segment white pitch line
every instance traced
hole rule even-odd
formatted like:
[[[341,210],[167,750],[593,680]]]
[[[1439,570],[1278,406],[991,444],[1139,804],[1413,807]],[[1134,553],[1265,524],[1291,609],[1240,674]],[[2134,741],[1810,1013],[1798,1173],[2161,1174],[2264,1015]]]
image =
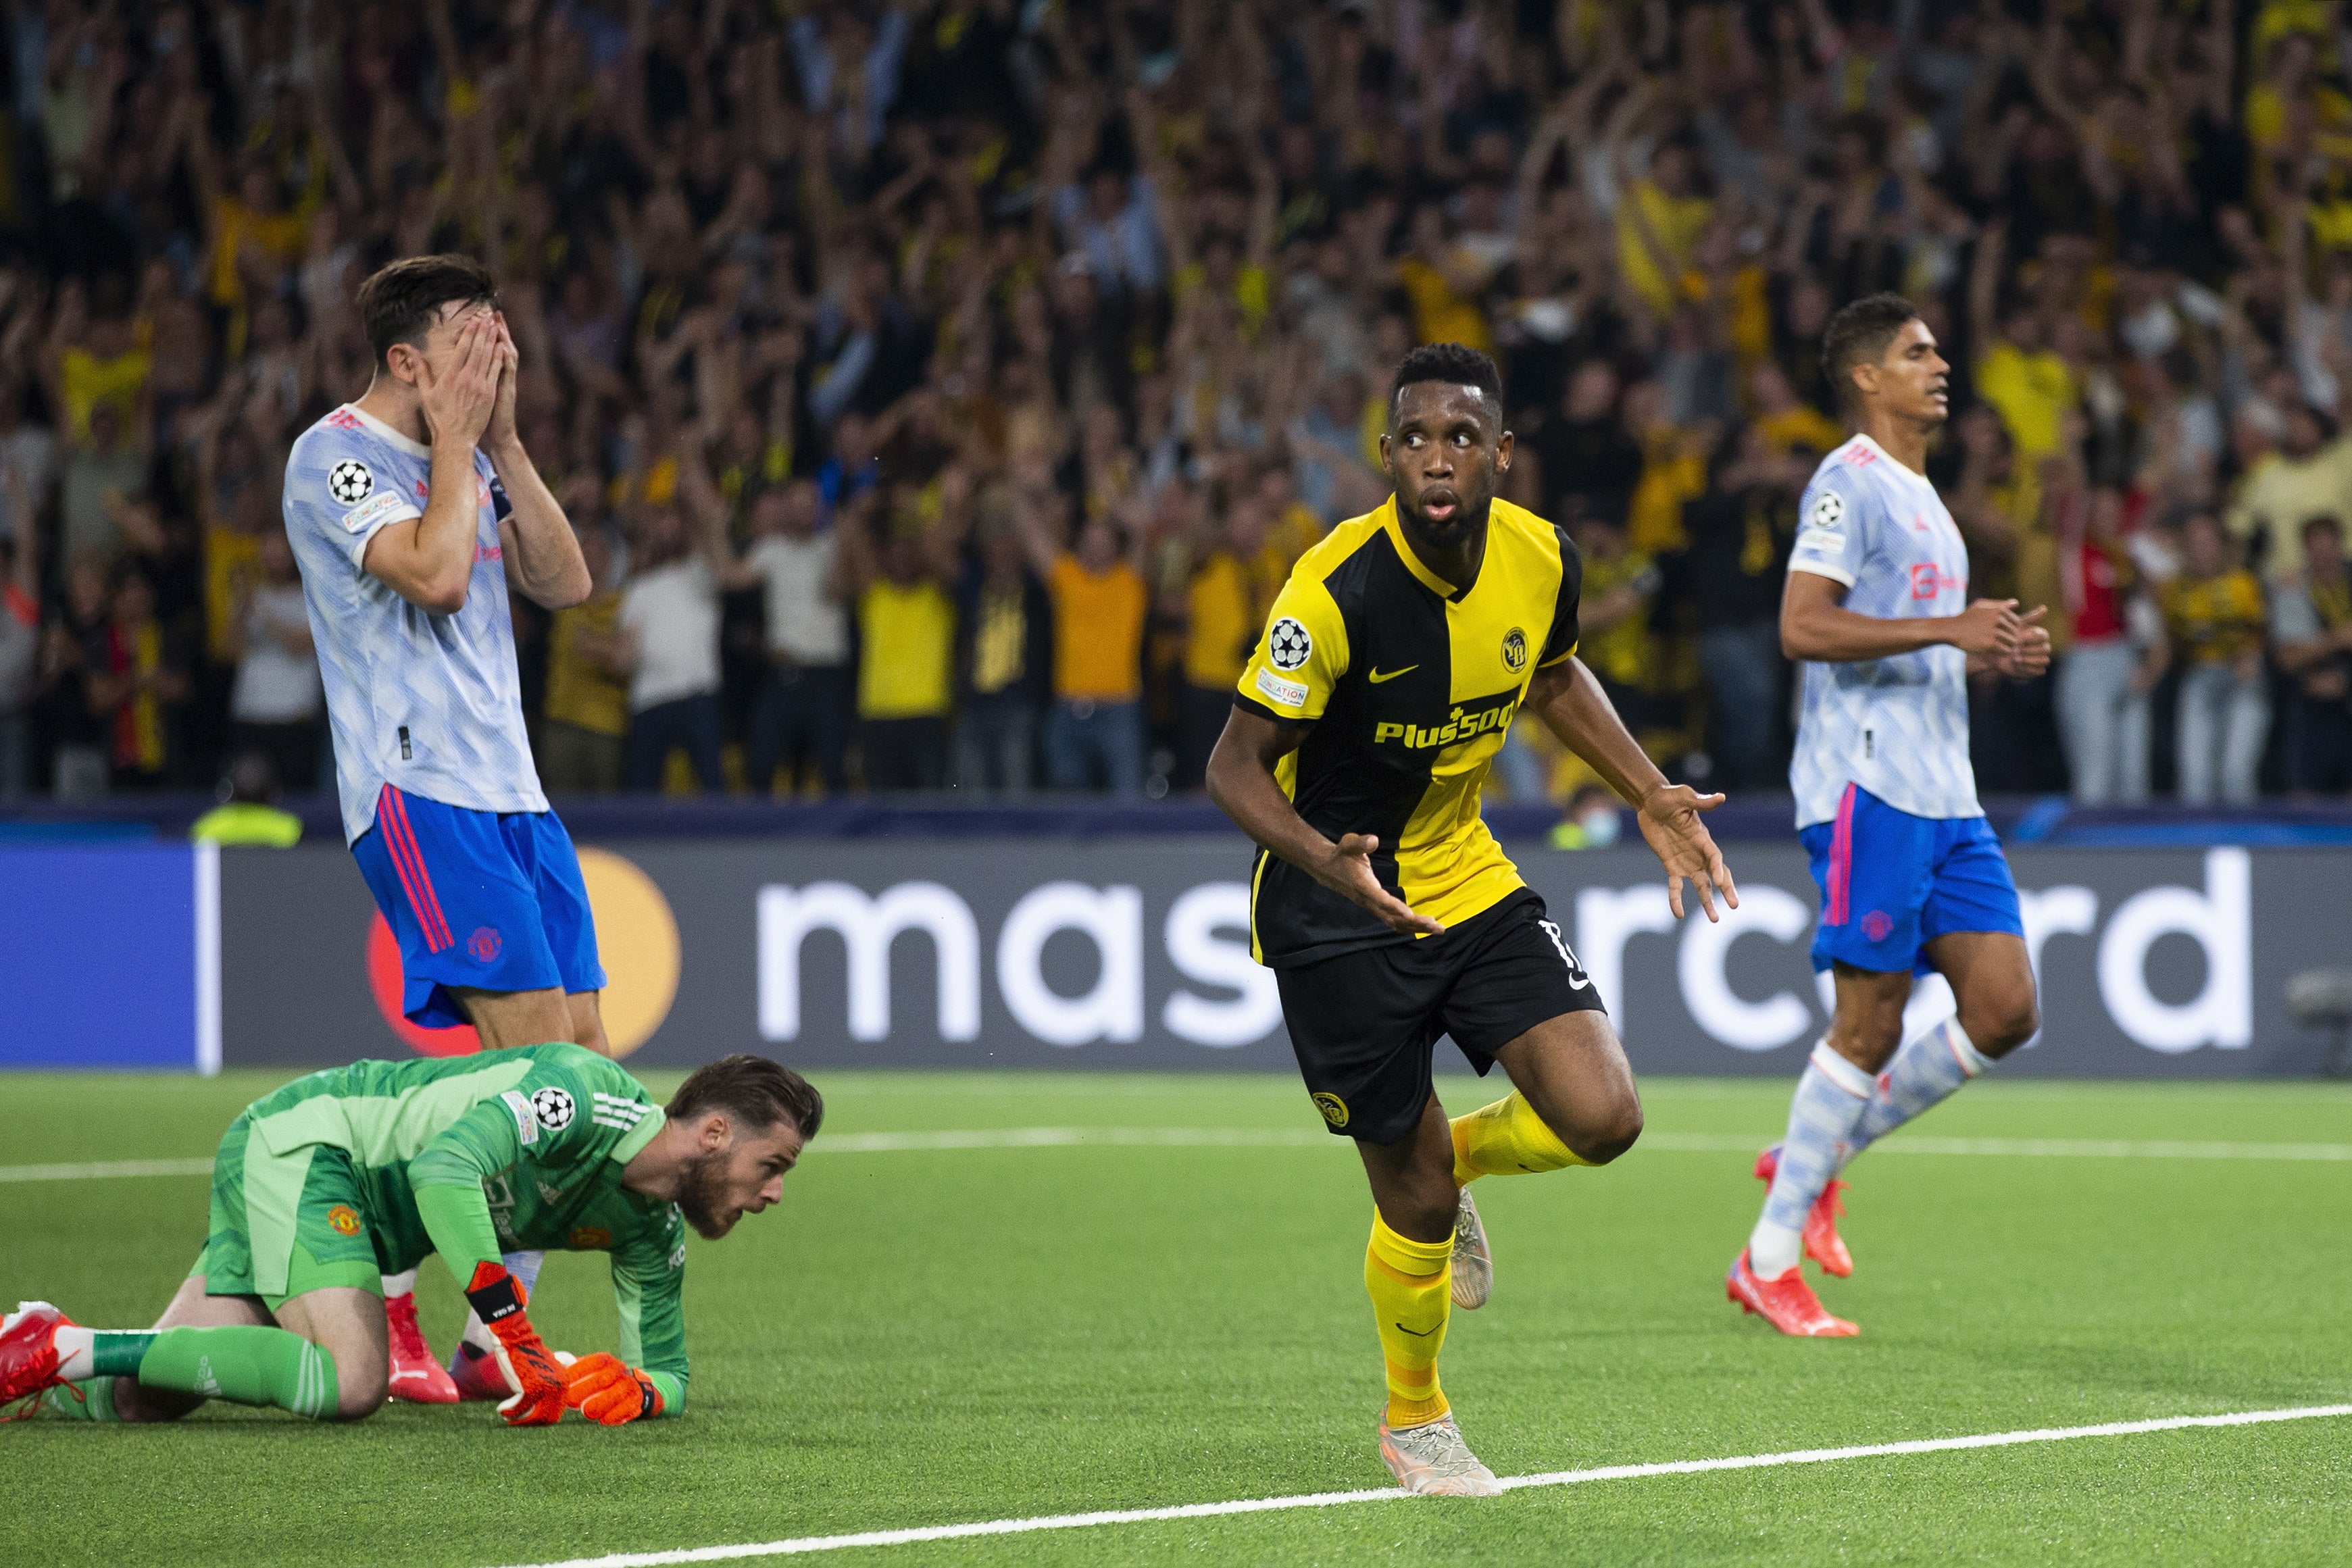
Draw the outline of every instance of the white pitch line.
[[[210,1158],[194,1159],[127,1161],[79,1164],[0,1166],[0,1183],[73,1180],[150,1176],[182,1176],[209,1175],[214,1164]]]
[[[812,1147],[812,1154],[835,1155],[1084,1147],[1303,1148],[1340,1146],[1341,1141],[1313,1128],[1045,1126],[1042,1127],[826,1134]],[[2352,1144],[1979,1138],[1900,1134],[1874,1146],[1880,1155],[2127,1158],[2169,1160],[2234,1160],[2352,1163]],[[208,1175],[213,1164],[208,1158],[0,1166],[0,1183]],[[1769,1133],[1721,1134],[1650,1132],[1642,1138],[1637,1153],[1750,1153],[1773,1141]]]
[[[1163,1507],[1022,1518],[790,1539],[766,1542],[611,1554],[538,1564],[532,1568],[649,1568],[1043,1531],[1401,1500],[1411,1495],[1393,1487]],[[1507,1490],[1567,1486],[1591,1482],[1705,1473],[2137,1435],[2205,1427],[2231,1427],[2352,1415],[2352,1403],[2262,1411],[2181,1416],[1702,1459],[1602,1467],[1507,1478],[1500,1483]]]
[[[1313,1127],[1283,1129],[1045,1126],[1026,1128],[835,1134],[822,1136],[810,1152],[843,1154],[1087,1146],[1244,1147],[1335,1146],[1343,1141]],[[2352,1144],[1977,1138],[1936,1137],[1903,1134],[1874,1145],[1882,1154],[2019,1157],[2078,1157],[2352,1162]],[[1755,1152],[1775,1140],[1770,1133],[1720,1134],[1652,1132],[1644,1134],[1635,1151],[1678,1153]]]

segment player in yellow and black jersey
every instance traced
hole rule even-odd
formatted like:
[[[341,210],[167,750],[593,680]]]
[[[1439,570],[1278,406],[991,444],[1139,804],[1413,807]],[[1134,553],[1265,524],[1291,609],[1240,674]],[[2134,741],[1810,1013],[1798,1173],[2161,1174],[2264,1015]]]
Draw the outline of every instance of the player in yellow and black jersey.
[[[1286,1021],[1311,1096],[1331,1131],[1356,1139],[1377,1205],[1365,1272],[1387,1364],[1381,1452],[1402,1485],[1417,1492],[1487,1496],[1500,1488],[1461,1439],[1435,1371],[1451,1305],[1481,1306],[1492,1283],[1491,1256],[1467,1185],[1476,1177],[1605,1163],[1633,1145],[1643,1122],[1633,1079],[1599,998],[1562,935],[1480,818],[1481,787],[1515,713],[1528,706],[1638,810],[1643,831],[1664,864],[1675,915],[1688,879],[1710,916],[1737,893],[1699,814],[1722,800],[1668,783],[1631,737],[1576,653],[1580,563],[1573,542],[1551,524],[1493,496],[1512,453],[1493,361],[1459,344],[1417,348],[1397,370],[1381,449],[1395,495],[1377,511],[1342,524],[1300,560],[1273,607],[1208,769],[1211,795],[1262,847],[1252,880],[1253,952],[1276,972]],[[1432,1090],[1432,1048],[1449,1033],[1482,1076],[1499,1061],[1516,1087],[1505,1099],[1450,1122]]]

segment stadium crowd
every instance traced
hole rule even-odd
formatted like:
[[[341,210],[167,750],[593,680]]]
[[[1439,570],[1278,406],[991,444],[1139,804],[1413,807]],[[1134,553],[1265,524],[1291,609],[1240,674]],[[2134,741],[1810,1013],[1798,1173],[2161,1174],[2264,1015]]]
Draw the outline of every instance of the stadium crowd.
[[[2320,0],[1664,5],[1588,0],[421,0],[415,5],[12,0],[0,245],[0,793],[207,786],[232,756],[260,751],[292,789],[327,782],[320,686],[278,495],[291,438],[369,382],[353,287],[391,257],[459,249],[492,265],[520,351],[523,438],[583,537],[596,595],[551,617],[516,600],[526,707],[549,790],[1192,789],[1273,591],[1326,527],[1376,505],[1386,375],[1414,341],[1459,340],[1496,353],[1518,443],[1507,494],[1570,528],[1585,556],[1582,655],[1675,777],[1754,790],[1784,788],[1789,676],[1774,625],[1800,490],[1842,430],[1817,350],[1835,304],[1885,287],[1916,299],[1953,365],[1953,419],[1930,467],[1970,544],[1972,592],[2049,606],[2053,674],[1976,694],[1976,766],[1988,791],[2069,789],[2086,801],[2352,790],[2352,26]],[[1569,798],[1590,776],[1523,725],[1499,770],[1511,796]]]

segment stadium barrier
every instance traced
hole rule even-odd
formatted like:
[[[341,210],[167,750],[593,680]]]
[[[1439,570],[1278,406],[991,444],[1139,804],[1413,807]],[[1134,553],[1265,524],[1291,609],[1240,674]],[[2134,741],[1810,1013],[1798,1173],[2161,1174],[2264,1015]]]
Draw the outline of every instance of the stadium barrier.
[[[644,1064],[683,1067],[736,1049],[763,1051],[810,1067],[1289,1069],[1273,977],[1250,960],[1246,925],[1248,856],[1231,837],[877,839],[589,840],[583,854],[609,974],[606,1020],[615,1045]],[[2336,911],[2352,873],[2352,848],[2210,846],[2172,849],[2012,849],[2043,998],[2044,1034],[2004,1071],[2084,1077],[2227,1077],[2316,1072],[2326,1043],[2287,1016],[2284,985],[2299,970],[2347,963],[2352,926]],[[1639,845],[1571,853],[1511,846],[1614,1014],[1640,1071],[1787,1075],[1827,1022],[1826,996],[1806,957],[1817,899],[1801,852],[1789,844],[1738,844],[1732,857],[1743,904],[1720,925],[1672,917],[1655,861]],[[398,956],[346,853],[331,843],[284,852],[224,851],[219,879],[221,1039],[230,1064],[328,1064],[376,1054],[469,1050],[470,1030],[425,1031],[397,1021]],[[1951,1007],[1941,979],[1927,979],[1913,999],[1915,1025]],[[495,947],[504,934],[458,932],[457,942]]]
[[[133,1069],[218,1071],[221,1059],[218,852],[206,845],[105,842],[0,850],[0,991],[8,1000],[0,1014],[0,1068]]]
[[[1223,838],[623,840],[583,851],[611,977],[605,1013],[615,1042],[648,1064],[688,1065],[731,1049],[765,1049],[813,1065],[1287,1068],[1273,978],[1247,956],[1245,855]],[[124,842],[0,848],[0,973],[15,1003],[0,1034],[0,1066],[215,1070],[220,1063],[320,1064],[378,1054],[470,1049],[469,1030],[423,1031],[398,1019],[398,954],[344,852],[330,844],[281,852]],[[2326,1042],[2287,1016],[2287,978],[2352,959],[2352,925],[2330,913],[2352,870],[2352,848],[2044,849],[2011,850],[2043,997],[2044,1037],[2007,1071],[2108,1077],[2294,1075],[2317,1071]],[[1638,847],[1570,854],[1516,846],[1644,1071],[1780,1073],[1826,1022],[1826,998],[1805,958],[1816,900],[1800,855],[1789,846],[1744,843],[1732,854],[1744,902],[1722,925],[1672,918],[1654,862]],[[1916,1024],[1951,1005],[1940,979],[1927,979],[1911,1004]],[[458,934],[488,948],[502,934]]]

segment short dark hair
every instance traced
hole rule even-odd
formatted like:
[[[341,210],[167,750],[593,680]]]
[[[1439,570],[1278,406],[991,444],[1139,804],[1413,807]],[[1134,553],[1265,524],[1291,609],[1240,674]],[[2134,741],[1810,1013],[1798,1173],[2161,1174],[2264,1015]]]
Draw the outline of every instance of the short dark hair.
[[[412,257],[391,263],[368,277],[358,289],[356,302],[366,334],[379,366],[388,365],[388,349],[402,343],[420,350],[443,305],[454,300],[469,305],[499,303],[496,281],[488,268],[464,255],[444,254]]]
[[[805,1140],[815,1137],[824,1118],[824,1102],[818,1091],[796,1072],[765,1058],[736,1052],[698,1069],[684,1081],[666,1108],[666,1115],[674,1122],[719,1110],[745,1126],[765,1129],[790,1121]]]
[[[2334,534],[2340,540],[2344,536],[2344,527],[2341,519],[2332,514],[2315,514],[2305,519],[2301,526],[2300,536],[2306,540],[2315,533],[2323,531]]]
[[[1920,314],[1914,304],[1900,295],[1889,292],[1871,295],[1850,302],[1836,311],[1825,328],[1822,353],[1822,372],[1842,409],[1853,407],[1856,392],[1849,371],[1857,365],[1878,362],[1897,332]]]
[[[1393,418],[1399,396],[1407,386],[1423,382],[1438,382],[1476,388],[1492,405],[1499,417],[1502,396],[1502,378],[1495,361],[1486,352],[1460,343],[1443,342],[1421,345],[1408,352],[1399,365],[1393,378],[1389,397],[1390,414]]]

